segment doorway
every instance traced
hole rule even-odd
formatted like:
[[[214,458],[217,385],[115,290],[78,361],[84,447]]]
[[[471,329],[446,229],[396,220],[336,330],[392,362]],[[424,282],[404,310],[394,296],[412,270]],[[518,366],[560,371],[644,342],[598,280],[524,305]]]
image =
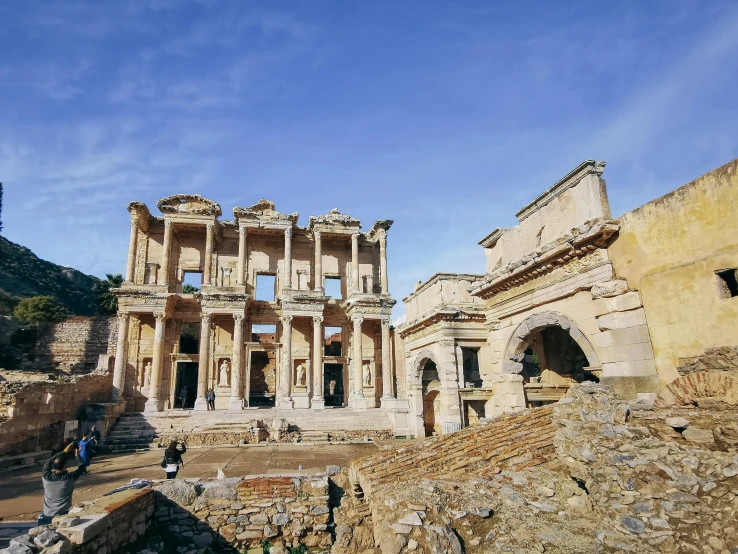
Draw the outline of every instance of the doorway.
[[[344,392],[343,369],[343,364],[338,364],[328,363],[324,365],[324,392],[325,406],[340,407],[344,406]]]
[[[193,407],[197,392],[198,370],[198,363],[194,362],[177,362],[177,374],[175,388],[175,398],[174,407],[184,409]],[[181,399],[181,394],[185,386],[187,390],[185,401],[183,406]]]
[[[249,407],[274,407],[276,394],[276,351],[255,351],[251,353],[251,366],[249,396]]]
[[[436,365],[432,360],[428,359],[423,367],[422,376],[423,410],[423,419],[425,432],[425,436],[442,435],[442,426],[440,420],[440,381]]]

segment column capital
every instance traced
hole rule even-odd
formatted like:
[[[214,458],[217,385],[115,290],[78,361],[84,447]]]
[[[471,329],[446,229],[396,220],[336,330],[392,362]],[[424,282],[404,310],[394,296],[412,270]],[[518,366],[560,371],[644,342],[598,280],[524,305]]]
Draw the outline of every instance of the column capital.
[[[120,321],[128,321],[130,318],[131,317],[131,313],[127,312],[118,312],[117,315]]]
[[[239,228],[239,234],[242,235],[246,235],[247,233],[248,227],[244,225],[240,225]]]
[[[168,229],[170,229],[171,230],[173,226],[173,221],[165,218],[165,222],[164,220],[165,226],[165,230]]]
[[[322,315],[314,315],[312,317],[314,325],[318,325],[322,324],[324,319]]]
[[[282,323],[285,324],[291,324],[293,317],[292,315],[283,315],[281,318]]]
[[[237,313],[235,314],[233,314],[234,321],[238,323],[243,323],[243,322],[245,319],[245,314]]]
[[[203,325],[208,325],[211,323],[212,319],[212,314],[208,312],[200,314],[201,320]]]
[[[357,231],[357,232],[352,233],[351,236],[352,240],[358,240],[360,237],[361,233]]]
[[[365,318],[362,316],[353,316],[351,319],[354,324],[354,325],[363,323]]]
[[[167,315],[166,312],[154,312],[153,314],[157,322],[161,323],[165,321],[167,319]]]
[[[293,232],[293,231],[292,227],[285,227],[284,231],[286,239],[287,238],[292,238]]]
[[[313,231],[313,237],[317,240],[321,240],[322,234],[322,232],[318,230],[314,230],[316,231]]]
[[[214,222],[210,222],[206,223],[206,228],[208,231],[212,231],[213,230],[215,226]]]
[[[381,321],[381,325],[383,329],[389,329],[390,325],[390,320],[388,319],[382,319]]]

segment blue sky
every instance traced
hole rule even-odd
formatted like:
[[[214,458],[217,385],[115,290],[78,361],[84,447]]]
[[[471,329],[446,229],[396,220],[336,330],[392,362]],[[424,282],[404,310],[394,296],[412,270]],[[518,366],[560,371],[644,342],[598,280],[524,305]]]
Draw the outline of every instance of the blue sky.
[[[40,257],[98,275],[124,271],[129,228],[126,204],[135,198],[154,206],[158,197],[181,192],[199,193],[220,202],[227,215],[235,205],[247,206],[262,198],[274,199],[280,212],[300,212],[300,224],[334,207],[363,220],[367,230],[374,219],[395,219],[388,246],[391,293],[399,300],[436,271],[483,272],[484,254],[476,242],[494,227],[515,225],[514,213],[584,159],[607,159],[606,177],[613,214],[618,216],[738,156],[738,3],[731,1],[530,2],[412,1],[218,1],[152,0],[51,2],[0,0],[0,179],[5,183],[4,236],[30,248]]]

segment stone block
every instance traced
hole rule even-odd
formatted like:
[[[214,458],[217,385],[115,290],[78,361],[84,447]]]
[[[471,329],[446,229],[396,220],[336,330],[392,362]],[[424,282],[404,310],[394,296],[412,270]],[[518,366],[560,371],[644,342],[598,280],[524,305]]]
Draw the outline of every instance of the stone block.
[[[638,291],[631,291],[624,294],[612,297],[604,298],[600,298],[594,301],[597,310],[603,313],[630,311],[642,307],[640,295]]]
[[[156,490],[165,496],[170,500],[181,506],[188,506],[193,504],[197,498],[197,490],[194,484],[181,479],[172,479],[164,482],[156,486]]]
[[[647,325],[618,329],[613,329],[594,334],[593,338],[598,347],[605,348],[615,346],[621,346],[629,344],[650,343],[650,337]]]
[[[617,312],[603,315],[597,319],[599,328],[600,330],[605,331],[613,329],[621,329],[646,325],[646,321],[645,312],[642,307],[638,309],[626,312]]]
[[[63,528],[59,528],[58,532],[66,537],[72,544],[83,544],[90,541],[104,531],[109,528],[111,523],[109,514],[93,514],[80,517],[80,523],[74,526]]]
[[[652,347],[650,343],[645,342],[641,343],[613,346],[601,349],[601,360],[602,364],[616,362],[635,362],[649,360],[653,360],[654,358]]]
[[[656,367],[654,358],[647,360],[622,361],[602,363],[602,373],[603,377],[636,377],[656,375]],[[639,392],[648,392],[646,391],[636,391]]]
[[[602,283],[594,284],[591,290],[592,297],[596,299],[601,298],[606,298],[624,294],[624,293],[628,292],[628,285],[626,280],[613,280]]]

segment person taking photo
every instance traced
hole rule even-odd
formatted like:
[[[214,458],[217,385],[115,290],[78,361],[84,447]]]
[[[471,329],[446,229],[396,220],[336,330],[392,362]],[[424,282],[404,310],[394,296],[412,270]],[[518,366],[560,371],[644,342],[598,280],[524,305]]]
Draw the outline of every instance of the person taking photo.
[[[67,459],[73,457],[72,450],[77,448],[77,444],[73,441],[66,446],[64,450],[53,455],[44,465],[42,469],[42,480],[44,491],[43,513],[38,516],[39,525],[50,523],[55,515],[66,514],[72,505],[72,497],[75,481],[85,473],[85,465],[79,465],[75,471],[70,473],[67,469]]]

